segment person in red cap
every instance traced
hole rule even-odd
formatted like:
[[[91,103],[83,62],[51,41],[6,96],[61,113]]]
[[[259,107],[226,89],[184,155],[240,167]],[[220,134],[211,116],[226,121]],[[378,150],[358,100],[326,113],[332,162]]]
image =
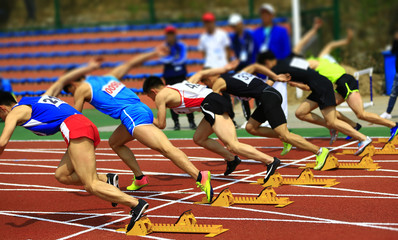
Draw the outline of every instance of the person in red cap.
[[[230,48],[230,40],[227,33],[223,30],[216,27],[215,22],[215,18],[214,14],[208,12],[202,15],[202,19],[204,24],[205,32],[200,35],[199,41],[198,50],[202,52],[205,60],[204,65],[205,68],[216,68],[224,66],[228,63],[228,60]]]
[[[186,79],[187,73],[186,65],[187,53],[187,48],[185,44],[177,39],[177,29],[172,25],[168,25],[165,29],[165,46],[167,49],[168,54],[159,59],[164,64],[163,77],[167,85],[171,85],[182,82]],[[172,118],[174,122],[174,130],[180,130],[180,126],[178,114],[171,110],[170,110]],[[192,113],[187,114],[190,129],[196,129],[196,125],[194,119],[194,114]]]

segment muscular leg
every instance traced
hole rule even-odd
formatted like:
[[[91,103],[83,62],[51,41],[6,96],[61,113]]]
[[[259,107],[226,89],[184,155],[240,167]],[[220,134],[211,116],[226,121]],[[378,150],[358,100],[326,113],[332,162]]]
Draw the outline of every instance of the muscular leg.
[[[314,113],[311,112],[318,107],[318,104],[316,102],[306,99],[297,109],[295,113],[296,117],[301,120],[305,121],[318,125],[322,126],[327,127],[326,121],[323,118],[318,115]]]
[[[75,185],[79,186],[83,185],[80,179],[76,173],[70,159],[68,152],[66,152],[62,158],[60,163],[59,163],[58,167],[55,172],[55,177],[59,182],[64,184],[67,185]],[[98,174],[98,177],[101,181],[106,182],[107,178],[105,174]]]
[[[337,112],[337,118],[347,123],[352,127],[355,128],[357,123],[353,121],[349,118],[345,116],[345,115],[338,111]],[[345,100],[339,93],[335,93],[336,103],[338,105],[339,105],[345,101]]]
[[[261,127],[261,123],[257,121],[252,118],[249,118],[248,122],[246,125],[246,131],[251,134],[256,136],[260,136],[272,138],[278,138],[279,136],[274,130],[268,127]]]
[[[239,142],[236,133],[235,127],[231,119],[226,112],[222,115],[215,115],[215,122],[212,127],[214,131],[218,137],[226,146],[229,150],[239,155],[241,155],[247,158],[256,160],[264,163],[269,164],[273,162],[273,158],[270,156],[259,151],[253,147],[249,145]]]
[[[233,154],[226,149],[217,141],[208,137],[213,133],[213,130],[208,122],[203,118],[197,128],[193,137],[194,142],[198,145],[208,150],[218,154],[228,161],[233,161],[234,159],[234,154]]]
[[[118,127],[113,133],[109,139],[109,142],[108,142],[110,146],[113,150],[133,172],[135,176],[139,176],[143,175],[143,174],[139,166],[133,153],[125,144],[128,142],[132,141],[134,139],[128,131],[125,126],[121,124]]]
[[[98,177],[96,171],[96,162],[93,142],[90,139],[83,137],[84,138],[72,139],[68,148],[68,153],[71,164],[74,170],[81,181],[82,185],[85,187],[86,191],[102,199],[110,202],[119,203],[125,205],[129,207],[134,207],[139,204],[137,199],[122,192],[114,186],[101,181]]]
[[[309,151],[315,154],[317,154],[320,148],[320,147],[317,146],[309,142],[304,138],[296,134],[289,132],[288,128],[286,123],[275,128],[274,131],[278,134],[280,139],[285,142],[289,143],[296,147],[304,150]]]
[[[159,152],[164,156],[169,159],[178,167],[187,173],[196,180],[198,176],[199,170],[189,161],[187,156],[179,149],[173,146],[169,140],[163,132],[159,129],[153,125],[142,125],[135,127],[133,134],[136,139],[143,144],[148,147]]]
[[[354,112],[359,119],[370,122],[376,124],[385,126],[389,128],[391,128],[395,127],[396,123],[390,120],[389,120],[382,118],[378,115],[377,114],[364,111],[362,98],[361,97],[359,92],[352,92],[348,97],[346,101],[350,107]]]
[[[327,123],[327,127],[330,129],[335,129],[339,131],[348,136],[351,136],[353,139],[361,141],[365,141],[366,140],[366,136],[352,128],[349,124],[342,121],[338,119],[337,118],[336,110],[334,106],[330,106],[321,110],[322,113]]]

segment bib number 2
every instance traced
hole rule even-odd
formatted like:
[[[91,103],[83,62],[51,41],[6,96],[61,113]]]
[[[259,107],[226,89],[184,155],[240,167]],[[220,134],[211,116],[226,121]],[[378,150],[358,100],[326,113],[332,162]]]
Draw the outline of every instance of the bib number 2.
[[[65,103],[65,102],[55,97],[51,96],[44,95],[46,96],[42,96],[38,102],[39,103],[50,104],[55,106],[58,107],[62,104]]]

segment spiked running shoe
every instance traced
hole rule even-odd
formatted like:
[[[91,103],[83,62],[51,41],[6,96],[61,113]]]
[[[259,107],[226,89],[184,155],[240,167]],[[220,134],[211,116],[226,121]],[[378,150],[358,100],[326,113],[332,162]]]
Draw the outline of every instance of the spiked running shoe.
[[[362,141],[358,143],[358,149],[356,153],[353,155],[360,155],[366,148],[366,147],[372,143],[372,139],[371,138],[367,136],[366,140]]]
[[[331,138],[329,144],[330,145],[332,145],[337,139],[338,135],[338,131],[334,129],[330,129],[330,134]]]
[[[265,177],[264,178],[264,184],[268,181],[271,176],[273,175],[280,164],[281,162],[278,158],[274,157],[274,161],[271,164],[267,165],[267,173]]]
[[[287,155],[285,154],[289,153],[292,148],[292,145],[288,143],[284,142],[283,143],[283,149],[281,153],[279,154],[282,156]]]
[[[329,150],[328,149],[323,147],[322,149],[321,147],[321,153],[319,153],[316,157],[316,167],[315,165],[314,170],[318,170],[322,169],[326,162],[326,160],[329,154]]]
[[[117,174],[109,173],[105,176],[107,176],[107,183],[116,187],[119,189],[119,179]],[[111,203],[113,207],[115,207],[119,204],[117,203]]]
[[[145,211],[149,206],[149,204],[145,201],[141,199],[138,199],[138,204],[136,207],[132,208],[131,209],[130,214],[132,215],[129,225],[127,226],[126,233],[130,231],[134,226],[136,221],[138,221],[142,216]]]
[[[227,167],[225,173],[224,171],[224,176],[227,176],[232,173],[241,162],[241,159],[237,156],[236,155],[233,161],[227,161]]]
[[[360,130],[362,126],[358,123],[357,124],[354,128],[355,130],[359,131]],[[348,136],[344,139],[346,140],[350,140],[353,138],[350,136]]]
[[[211,175],[210,171],[201,171],[202,178],[200,182],[196,182],[197,186],[198,187],[206,194],[208,202],[211,202],[213,198],[213,189],[211,185]]]
[[[396,122],[396,126],[390,129],[390,135],[391,133],[389,140],[387,141],[389,141],[393,140],[396,135],[397,135],[398,131],[398,125]]]
[[[134,191],[138,190],[148,185],[149,183],[147,176],[142,176],[144,177],[140,180],[136,179],[134,175],[133,180],[133,181],[131,185],[129,186],[127,186],[127,190]]]

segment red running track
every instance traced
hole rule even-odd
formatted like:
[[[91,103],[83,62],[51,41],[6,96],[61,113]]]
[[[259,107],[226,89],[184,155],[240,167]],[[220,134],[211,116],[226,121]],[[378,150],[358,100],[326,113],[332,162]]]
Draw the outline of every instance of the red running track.
[[[168,160],[159,154],[134,141],[128,145],[136,155],[140,166],[150,179],[150,185],[138,192],[126,192],[134,196],[146,198],[151,208],[146,212],[153,223],[174,223],[183,211],[191,209],[200,224],[222,224],[228,231],[215,238],[220,239],[398,239],[398,191],[396,187],[398,172],[397,155],[377,155],[372,158],[383,167],[377,171],[355,170],[315,171],[315,177],[335,178],[340,184],[329,188],[309,186],[282,186],[274,189],[279,197],[289,197],[294,203],[284,208],[278,208],[268,205],[236,205],[226,208],[191,204],[204,196],[196,186],[193,179],[184,174]],[[0,212],[2,239],[139,239],[144,237],[128,237],[114,230],[127,224],[129,220],[128,208],[123,206],[112,208],[110,204],[88,194],[80,187],[62,185],[55,180],[54,172],[65,149],[65,144],[61,141],[44,141],[42,142],[10,142],[0,161],[0,177],[1,207]],[[264,174],[265,166],[245,159],[232,176],[224,177],[225,164],[220,157],[195,145],[192,140],[172,140],[173,144],[182,149],[199,169],[212,171],[212,183],[216,194],[227,186],[235,196],[255,196],[262,190],[262,186],[247,184]],[[131,183],[131,172],[103,141],[97,150],[97,168],[100,173],[114,172],[119,174],[121,190],[126,191],[126,186]],[[284,162],[279,171],[284,177],[297,177],[301,171],[298,167],[315,160],[311,153],[295,150],[280,159]],[[261,139],[240,139],[273,156],[278,156],[281,150],[279,140]],[[146,237],[158,239],[203,239],[203,234],[161,234],[155,233]],[[350,155],[336,155],[341,162],[359,161],[360,158]],[[339,140],[333,146],[355,147],[355,143]],[[315,144],[327,146],[328,139],[310,139]]]

